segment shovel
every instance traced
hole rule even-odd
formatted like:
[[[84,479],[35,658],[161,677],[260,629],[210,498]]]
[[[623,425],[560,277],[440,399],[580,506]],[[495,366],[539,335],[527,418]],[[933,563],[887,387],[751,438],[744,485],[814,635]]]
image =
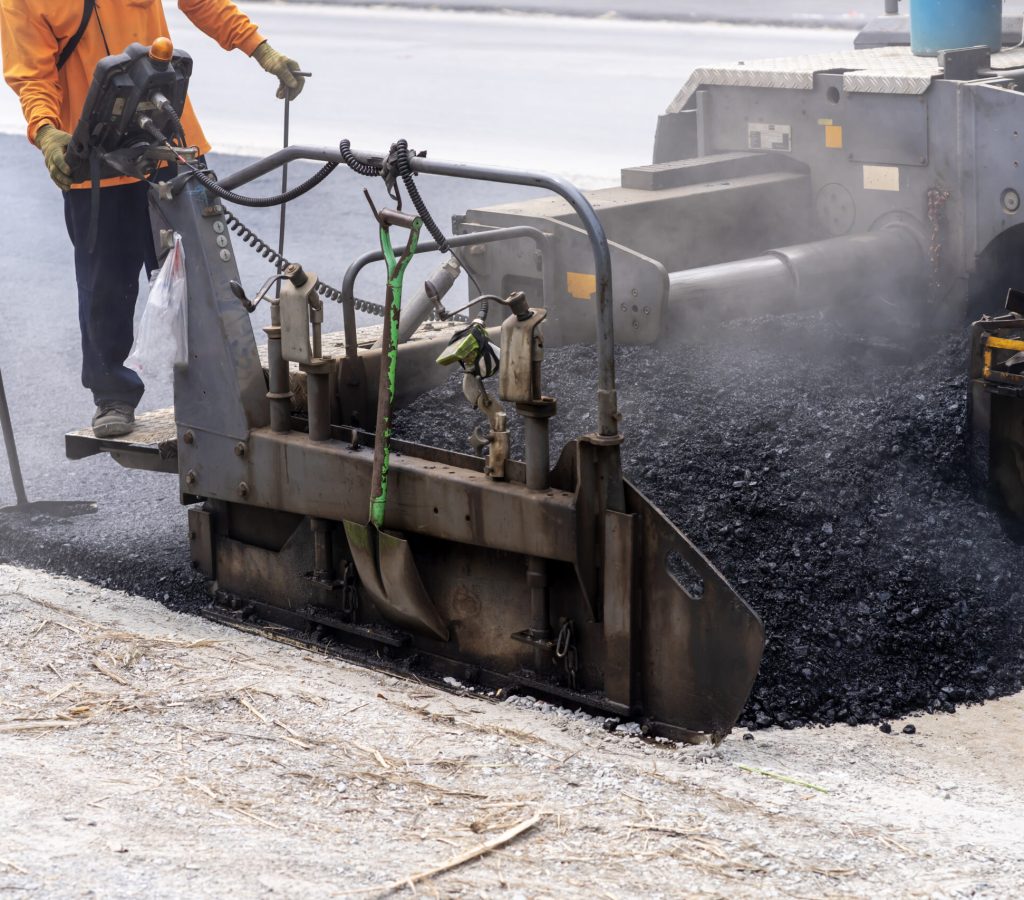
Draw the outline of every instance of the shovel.
[[[96,512],[98,507],[94,501],[29,501],[26,493],[2,376],[0,371],[0,420],[13,484],[16,496],[16,505],[0,509],[0,513],[14,512],[66,518]]]
[[[421,579],[409,544],[400,534],[383,528],[388,488],[392,427],[391,419],[395,390],[402,283],[406,269],[416,250],[422,223],[420,218],[390,209],[377,211],[366,193],[379,225],[381,246],[388,268],[383,344],[378,387],[378,399],[368,525],[345,521],[344,526],[350,549],[361,582],[382,614],[396,625],[445,642],[449,637],[448,627],[435,608]],[[396,259],[390,237],[390,226],[409,229],[410,235],[403,253]]]

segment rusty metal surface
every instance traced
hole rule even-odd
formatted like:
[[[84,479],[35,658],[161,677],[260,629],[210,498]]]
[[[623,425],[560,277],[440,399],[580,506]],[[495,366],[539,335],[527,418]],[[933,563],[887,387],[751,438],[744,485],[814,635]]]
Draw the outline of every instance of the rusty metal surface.
[[[637,615],[639,605],[636,601],[635,565],[637,516],[609,511],[605,515],[603,572],[604,630],[606,653],[604,679],[604,691],[609,700],[619,704],[628,712],[634,707],[639,682]]]
[[[212,523],[212,517],[209,511],[196,507],[188,509],[188,520],[190,551],[190,555],[194,568],[209,579],[213,579],[216,575]]]
[[[638,560],[640,591],[643,600],[641,646],[644,711],[654,718],[696,731],[723,736],[730,730],[747,700],[760,664],[764,642],[763,623],[696,547],[627,481],[627,508],[640,519],[642,551]],[[703,591],[688,590],[668,569],[675,556],[679,564],[691,569]]]
[[[575,502],[572,493],[553,490],[537,495],[518,482],[495,482],[481,472],[427,458],[396,451],[392,458],[390,495],[385,527],[405,532],[430,535],[457,542],[569,561],[576,558]],[[340,521],[365,521],[368,504],[372,456],[365,447],[356,451],[336,440],[314,445],[300,433],[281,435],[259,428],[250,438],[248,455],[237,463],[251,489],[245,501],[257,506]],[[237,481],[230,473],[221,481],[219,470],[206,471],[197,461],[197,490],[214,499],[237,500]]]

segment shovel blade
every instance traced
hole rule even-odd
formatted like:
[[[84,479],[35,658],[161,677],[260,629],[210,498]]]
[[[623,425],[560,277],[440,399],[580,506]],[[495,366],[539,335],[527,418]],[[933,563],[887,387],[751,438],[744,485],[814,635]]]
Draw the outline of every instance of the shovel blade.
[[[344,527],[350,550],[362,587],[380,609],[386,602],[386,592],[380,577],[377,560],[377,533],[374,527],[345,520]]]
[[[378,532],[378,543],[380,571],[386,594],[387,609],[381,612],[394,622],[429,637],[444,641],[449,640],[449,630],[447,624],[438,613],[423,583],[409,544],[400,534],[383,530]]]
[[[398,534],[377,530],[374,526],[345,521],[344,526],[351,554],[364,591],[370,596],[381,615],[397,626],[446,642],[449,636],[447,625],[437,612],[424,586],[408,543]]]

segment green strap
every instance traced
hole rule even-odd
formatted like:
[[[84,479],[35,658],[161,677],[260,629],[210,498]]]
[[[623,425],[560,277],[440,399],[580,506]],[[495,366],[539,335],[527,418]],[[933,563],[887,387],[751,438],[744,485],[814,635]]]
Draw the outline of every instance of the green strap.
[[[413,223],[407,249],[401,260],[397,260],[393,249],[388,228],[382,226],[380,230],[380,243],[388,268],[388,287],[390,298],[386,307],[384,327],[389,335],[386,366],[382,366],[382,376],[387,378],[388,410],[383,422],[377,422],[377,428],[382,430],[383,458],[379,483],[370,503],[370,522],[379,529],[383,527],[387,495],[392,429],[392,412],[396,383],[399,324],[404,274],[417,248],[422,221],[417,217]]]

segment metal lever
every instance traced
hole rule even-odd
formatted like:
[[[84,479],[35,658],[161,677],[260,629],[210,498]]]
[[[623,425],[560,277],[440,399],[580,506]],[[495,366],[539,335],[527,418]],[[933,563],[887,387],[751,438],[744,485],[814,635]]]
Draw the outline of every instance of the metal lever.
[[[250,313],[254,312],[259,303],[264,300],[272,287],[279,282],[290,277],[287,272],[274,275],[267,279],[253,300],[249,300],[242,284],[236,280],[229,281],[230,289],[234,295],[242,304],[245,309]],[[270,303],[276,303],[277,299],[272,299]]]

